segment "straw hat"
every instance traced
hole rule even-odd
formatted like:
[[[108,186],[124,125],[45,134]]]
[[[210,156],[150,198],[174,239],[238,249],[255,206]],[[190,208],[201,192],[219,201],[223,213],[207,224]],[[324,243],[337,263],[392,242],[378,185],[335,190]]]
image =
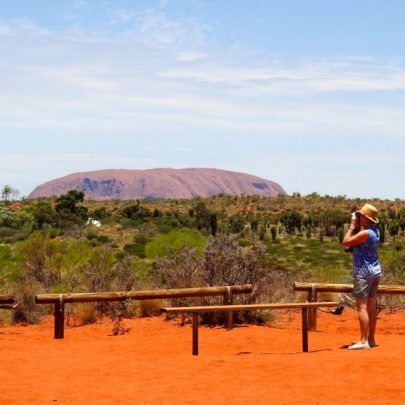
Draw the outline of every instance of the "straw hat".
[[[373,205],[369,204],[365,204],[359,211],[356,211],[374,223],[378,224],[378,220],[377,217],[378,211]]]

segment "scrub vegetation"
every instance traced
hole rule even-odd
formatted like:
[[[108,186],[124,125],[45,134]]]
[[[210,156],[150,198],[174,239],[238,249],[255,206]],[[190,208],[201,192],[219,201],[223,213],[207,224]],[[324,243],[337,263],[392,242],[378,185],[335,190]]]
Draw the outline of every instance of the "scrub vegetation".
[[[320,196],[317,192],[303,197],[298,193],[267,198],[256,196],[232,196],[224,195],[186,200],[89,201],[81,191],[72,190],[58,198],[28,199],[16,200],[11,192],[3,193],[0,205],[0,293],[13,293],[21,303],[20,308],[13,313],[13,322],[36,322],[45,310],[33,304],[33,294],[45,292],[76,292],[113,291],[158,288],[172,288],[252,283],[255,291],[248,297],[236,297],[237,302],[268,302],[294,299],[292,281],[350,282],[351,258],[341,244],[352,211],[361,207],[367,201],[362,199],[349,199],[344,196]],[[366,200],[379,208],[381,239],[380,256],[387,283],[405,283],[405,200]],[[91,322],[101,314],[107,314],[120,319],[125,316],[155,314],[158,307],[152,303],[126,302],[118,305],[96,304],[67,308],[71,322]],[[243,314],[235,316],[242,321],[265,321],[266,315]],[[218,314],[214,320],[207,313],[205,321],[209,323],[220,321]],[[198,303],[213,303],[211,298]],[[186,305],[197,301],[189,300],[181,303]]]

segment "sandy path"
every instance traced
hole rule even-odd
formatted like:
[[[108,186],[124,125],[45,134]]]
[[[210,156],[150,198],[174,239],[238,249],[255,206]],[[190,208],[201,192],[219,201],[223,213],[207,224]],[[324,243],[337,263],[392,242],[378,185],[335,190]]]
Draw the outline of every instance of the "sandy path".
[[[124,324],[132,329],[127,335],[111,337],[111,323],[107,320],[94,325],[65,329],[65,340],[53,340],[53,318],[47,318],[41,326],[17,326],[0,328],[0,404],[7,404],[241,404],[388,404],[405,404],[405,312],[390,314],[382,313],[378,328],[378,347],[368,351],[351,352],[340,347],[357,340],[357,322],[355,311],[347,309],[341,317],[322,313],[318,322],[318,332],[309,332],[309,353],[301,353],[300,314],[290,312],[279,319],[273,327],[246,326],[227,331],[221,328],[200,327],[200,353],[198,357],[191,355],[191,326],[178,326],[176,321],[165,321],[163,317],[128,320]]]

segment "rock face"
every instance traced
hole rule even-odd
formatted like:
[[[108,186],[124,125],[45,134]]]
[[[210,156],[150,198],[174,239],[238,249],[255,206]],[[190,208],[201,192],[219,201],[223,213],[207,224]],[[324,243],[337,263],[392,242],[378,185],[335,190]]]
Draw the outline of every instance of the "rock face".
[[[188,199],[198,196],[212,196],[222,193],[228,195],[238,195],[243,194],[248,195],[275,196],[279,194],[286,194],[282,187],[274,182],[247,174],[216,169],[202,169],[198,168],[178,169],[159,168],[146,170],[127,170],[115,169],[76,173],[49,181],[35,188],[28,197],[32,198],[58,196],[72,189],[83,191],[86,199],[103,200],[118,199],[122,200],[139,199]]]

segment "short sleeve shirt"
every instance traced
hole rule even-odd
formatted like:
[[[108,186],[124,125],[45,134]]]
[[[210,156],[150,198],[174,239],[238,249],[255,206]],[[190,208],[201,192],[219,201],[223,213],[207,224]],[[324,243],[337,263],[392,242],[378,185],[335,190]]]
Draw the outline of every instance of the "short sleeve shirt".
[[[382,271],[378,255],[378,249],[380,237],[380,233],[378,228],[374,226],[366,228],[368,232],[368,237],[364,243],[354,246],[353,251],[353,277],[360,278],[371,279],[382,275]]]

